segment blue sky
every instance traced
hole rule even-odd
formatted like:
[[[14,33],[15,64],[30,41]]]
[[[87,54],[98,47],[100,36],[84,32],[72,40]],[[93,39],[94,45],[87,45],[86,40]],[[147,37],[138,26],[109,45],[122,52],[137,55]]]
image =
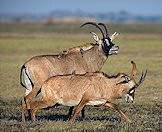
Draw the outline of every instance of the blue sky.
[[[151,15],[161,14],[162,16],[162,0],[0,0],[0,13],[17,13],[21,14],[22,13],[45,14],[50,12],[54,10],[67,10],[72,11],[81,10],[87,12],[95,13],[96,12],[117,12],[123,10],[127,11],[134,14]]]

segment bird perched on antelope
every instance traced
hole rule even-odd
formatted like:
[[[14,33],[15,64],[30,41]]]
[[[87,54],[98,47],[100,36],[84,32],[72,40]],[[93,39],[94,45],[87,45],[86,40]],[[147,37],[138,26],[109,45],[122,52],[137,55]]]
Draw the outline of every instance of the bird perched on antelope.
[[[26,108],[29,109],[31,100],[34,98],[40,89],[45,80],[52,76],[70,74],[74,73],[79,74],[84,74],[87,72],[93,72],[100,71],[107,59],[109,55],[113,55],[118,53],[119,47],[115,45],[112,41],[117,37],[118,33],[115,32],[112,36],[110,36],[106,27],[105,24],[101,23],[97,24],[92,22],[86,22],[88,23],[84,23],[81,27],[85,26],[86,25],[92,25],[96,27],[99,29],[102,35],[102,39],[99,38],[98,35],[93,32],[92,33],[93,37],[96,42],[86,46],[81,46],[73,48],[70,49],[64,52],[62,52],[56,55],[42,55],[33,57],[24,63],[22,67],[21,68],[20,78],[20,82],[23,87],[25,87],[25,91],[26,90],[24,99],[26,104]],[[103,30],[104,28],[105,32]]]
[[[119,73],[113,76],[110,76],[102,72],[90,73],[88,73],[80,75],[76,74],[66,75],[61,75],[55,76],[50,78],[45,81],[41,88],[41,92],[37,95],[39,96],[40,94],[41,98],[42,99],[38,100],[32,101],[30,107],[32,115],[32,120],[35,120],[35,115],[38,110],[44,108],[55,105],[56,104],[60,104],[66,106],[76,106],[73,116],[69,119],[72,123],[85,105],[104,105],[105,107],[114,109],[114,110],[119,112],[123,118],[127,121],[130,121],[128,117],[123,113],[121,109],[117,108],[119,107],[113,103],[115,100],[121,98],[122,96],[126,96],[126,100],[129,101],[133,101],[134,99],[134,94],[136,89],[141,85],[145,78],[147,73],[147,69],[143,74],[143,71],[138,83],[135,79],[137,71],[136,65],[132,60],[131,65],[132,63],[132,68],[131,75],[128,75],[124,73]]]

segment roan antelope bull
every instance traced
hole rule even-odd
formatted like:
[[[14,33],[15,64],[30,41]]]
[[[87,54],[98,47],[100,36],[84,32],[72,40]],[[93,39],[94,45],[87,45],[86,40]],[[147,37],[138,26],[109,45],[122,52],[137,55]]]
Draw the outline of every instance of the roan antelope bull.
[[[38,100],[32,101],[30,106],[32,115],[32,120],[35,120],[35,115],[37,111],[37,110],[58,104],[60,104],[66,106],[76,106],[73,116],[69,120],[73,122],[82,109],[87,105],[103,105],[108,108],[111,108],[119,112],[123,118],[127,121],[130,121],[126,115],[119,109],[117,105],[113,104],[113,101],[120,98],[125,95],[126,96],[126,100],[129,101],[130,99],[133,103],[135,90],[137,89],[144,80],[146,76],[147,72],[143,73],[143,71],[139,81],[137,82],[135,81],[135,77],[137,72],[136,68],[136,64],[132,61],[133,68],[132,69],[131,76],[128,75],[124,73],[119,73],[116,75],[112,76],[108,76],[107,74],[100,72],[92,73],[88,73],[80,75],[76,74],[66,75],[61,75],[55,76],[50,78],[45,81],[41,88],[41,92],[37,95],[39,96],[40,94],[41,98],[42,99]]]
[[[27,108],[28,110],[29,108],[31,100],[36,96],[36,95],[40,89],[45,80],[52,76],[58,75],[73,74],[71,73],[80,74],[84,74],[87,72],[93,72],[100,71],[100,70],[103,66],[109,55],[117,54],[119,49],[119,47],[115,45],[112,41],[118,35],[116,32],[110,37],[109,38],[108,32],[106,26],[102,23],[97,24],[92,22],[87,22],[80,27],[82,27],[86,25],[92,25],[98,28],[100,31],[102,35],[102,39],[99,39],[99,38],[96,34],[92,32],[93,37],[96,42],[89,45],[72,48],[59,54],[55,55],[44,55],[36,56],[30,59],[21,67],[20,80],[21,85],[26,88],[25,96],[24,98]],[[105,32],[103,30],[104,28]]]

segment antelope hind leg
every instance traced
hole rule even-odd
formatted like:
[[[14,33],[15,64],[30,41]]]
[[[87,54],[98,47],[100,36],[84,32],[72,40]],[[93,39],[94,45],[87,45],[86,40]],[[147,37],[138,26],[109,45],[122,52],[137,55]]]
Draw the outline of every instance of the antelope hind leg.
[[[26,96],[24,98],[26,105],[27,109],[30,109],[30,103],[34,97],[36,97],[37,94],[40,89],[38,89],[35,87],[33,87],[31,92]]]
[[[25,102],[24,104],[22,100],[21,99],[21,104],[20,108],[22,112],[22,122],[25,122]]]
[[[74,106],[72,106],[69,108],[68,117],[69,121],[72,116],[74,108]]]
[[[109,103],[109,102],[105,104],[105,107],[107,107],[111,108],[120,113],[120,114],[126,121],[131,122],[131,120],[126,116],[122,110],[118,108],[118,106],[112,103]]]
[[[29,111],[26,107],[26,104],[24,100],[25,99],[21,100],[21,105],[19,107],[22,113],[22,121],[25,122],[27,117],[29,117]]]
[[[29,94],[24,97],[24,100],[25,108],[23,104],[24,111],[26,115],[26,118],[27,116],[29,120],[31,120],[31,116],[30,103],[32,100],[37,94],[39,90],[38,90],[34,87],[33,87],[31,92],[27,93]]]

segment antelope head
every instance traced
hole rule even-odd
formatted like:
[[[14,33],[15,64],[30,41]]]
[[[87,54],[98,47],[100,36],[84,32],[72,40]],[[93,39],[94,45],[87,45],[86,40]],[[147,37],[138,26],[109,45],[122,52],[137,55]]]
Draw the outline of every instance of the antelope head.
[[[92,34],[93,38],[96,42],[98,44],[102,46],[102,50],[103,50],[106,56],[116,54],[118,53],[119,47],[115,45],[112,41],[118,36],[118,33],[115,32],[112,36],[109,36],[109,35],[106,25],[102,23],[99,23],[97,24],[93,22],[87,22],[82,25],[80,26],[82,27],[86,25],[92,25],[99,29],[102,35],[102,39],[100,39],[96,33],[93,32],[89,32]],[[104,28],[104,32],[103,30]]]
[[[137,72],[136,64],[132,61],[131,60],[132,68],[131,75],[129,76],[123,73],[120,73],[122,74],[118,77],[120,78],[117,84],[115,85],[123,85],[124,87],[121,92],[124,92],[126,99],[125,97],[127,103],[128,102],[132,102],[133,104],[134,99],[134,95],[137,88],[139,88],[139,87],[145,79],[147,72],[147,71],[146,69],[144,73],[143,70],[140,78],[138,82],[135,81],[135,79]]]

